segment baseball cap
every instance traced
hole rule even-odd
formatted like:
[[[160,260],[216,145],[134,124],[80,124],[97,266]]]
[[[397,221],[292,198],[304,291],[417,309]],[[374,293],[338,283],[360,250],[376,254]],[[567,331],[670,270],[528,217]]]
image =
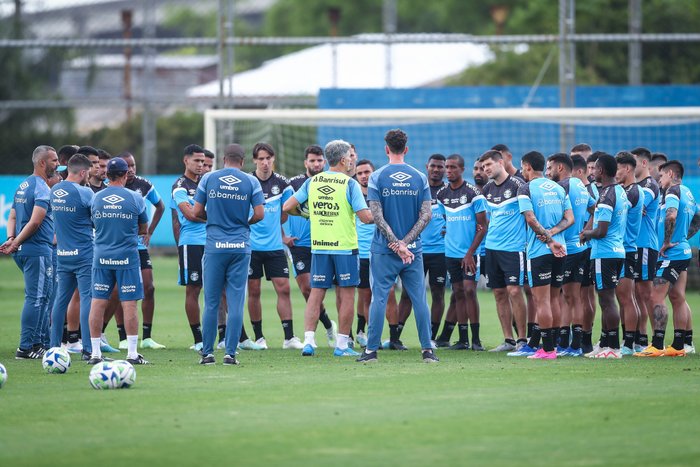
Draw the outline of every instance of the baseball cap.
[[[107,164],[107,173],[128,172],[128,166],[126,162],[121,158],[117,157],[109,160]]]

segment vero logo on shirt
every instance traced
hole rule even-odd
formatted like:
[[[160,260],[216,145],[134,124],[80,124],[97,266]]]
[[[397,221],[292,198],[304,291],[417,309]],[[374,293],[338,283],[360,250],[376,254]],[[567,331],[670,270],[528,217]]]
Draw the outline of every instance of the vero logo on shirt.
[[[220,189],[227,190],[231,190],[238,191],[239,188],[233,185],[239,184],[241,181],[240,179],[232,175],[226,175],[226,176],[219,177],[220,182],[221,181],[226,185],[220,185]]]

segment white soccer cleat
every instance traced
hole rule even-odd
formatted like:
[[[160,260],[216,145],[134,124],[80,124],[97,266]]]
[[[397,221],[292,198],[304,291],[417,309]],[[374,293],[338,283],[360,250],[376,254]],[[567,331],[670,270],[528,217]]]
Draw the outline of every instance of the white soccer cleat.
[[[219,341],[216,348],[219,349],[225,349],[225,340],[220,340],[222,341]]]
[[[268,349],[268,346],[264,337],[261,337],[261,338],[255,341],[255,343],[263,349]]]
[[[686,344],[684,346],[684,350],[686,354],[695,354],[696,352],[694,345],[690,345]]]
[[[249,338],[248,339],[238,343],[238,348],[242,350],[253,350],[260,351],[258,350],[263,350],[266,348],[259,345],[254,342]]]
[[[584,354],[585,357],[593,358],[592,356],[600,352],[601,348],[599,344],[601,343],[597,342],[598,343],[594,344],[591,352]]]
[[[65,345],[65,349],[70,353],[82,353],[83,347],[81,343],[80,342],[76,342],[74,343],[68,343]]]
[[[620,349],[614,349],[607,347],[605,348],[600,348],[597,353],[593,353],[588,355],[589,358],[600,359],[622,359],[622,354]]]
[[[331,349],[336,347],[337,335],[337,325],[335,321],[331,320],[331,329],[327,329],[326,332],[328,345]]]
[[[303,344],[298,337],[295,336],[288,340],[284,340],[282,348],[285,350],[289,350],[291,349],[295,350],[299,350],[303,349],[304,345]]]

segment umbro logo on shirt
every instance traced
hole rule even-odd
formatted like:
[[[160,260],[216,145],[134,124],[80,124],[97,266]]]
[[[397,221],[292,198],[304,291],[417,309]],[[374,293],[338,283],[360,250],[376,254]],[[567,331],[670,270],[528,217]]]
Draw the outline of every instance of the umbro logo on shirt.
[[[20,190],[24,190],[29,187],[29,183],[25,181],[19,185]]]
[[[114,205],[120,203],[125,199],[121,197],[113,194],[103,198],[103,202],[104,201],[112,205]]]
[[[543,182],[540,186],[542,189],[550,191],[554,189],[557,184],[554,183],[549,181]]]
[[[327,196],[335,192],[335,189],[332,187],[328,185],[325,185],[318,188],[318,191]]]
[[[232,175],[225,175],[227,176],[219,177],[219,181],[220,180],[229,186],[231,186],[237,184],[241,182],[241,180],[236,177]]]
[[[397,172],[389,176],[391,178],[399,182],[404,182],[409,179],[413,177],[412,176],[403,172]]]
[[[66,191],[62,189],[61,189],[54,191],[54,196],[59,197],[57,198],[62,198],[68,195],[69,193]]]

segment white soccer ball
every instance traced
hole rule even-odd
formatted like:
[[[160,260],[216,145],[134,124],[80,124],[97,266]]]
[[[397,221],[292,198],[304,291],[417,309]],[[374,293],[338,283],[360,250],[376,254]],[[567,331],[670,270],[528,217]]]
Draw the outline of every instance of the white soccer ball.
[[[71,364],[71,359],[69,353],[64,349],[60,347],[53,347],[46,351],[42,359],[42,366],[47,373],[54,374],[62,374],[67,372]]]
[[[1,364],[0,365],[0,388],[2,388],[6,382],[8,377],[6,368]]]
[[[128,388],[134,385],[136,378],[136,374],[134,366],[126,360],[118,360],[113,362],[113,366],[119,377],[120,385],[119,383],[119,388]]]
[[[113,362],[109,362],[103,361],[93,366],[90,372],[89,377],[90,383],[94,389],[115,389],[119,388],[121,383],[119,378],[119,374]]]

